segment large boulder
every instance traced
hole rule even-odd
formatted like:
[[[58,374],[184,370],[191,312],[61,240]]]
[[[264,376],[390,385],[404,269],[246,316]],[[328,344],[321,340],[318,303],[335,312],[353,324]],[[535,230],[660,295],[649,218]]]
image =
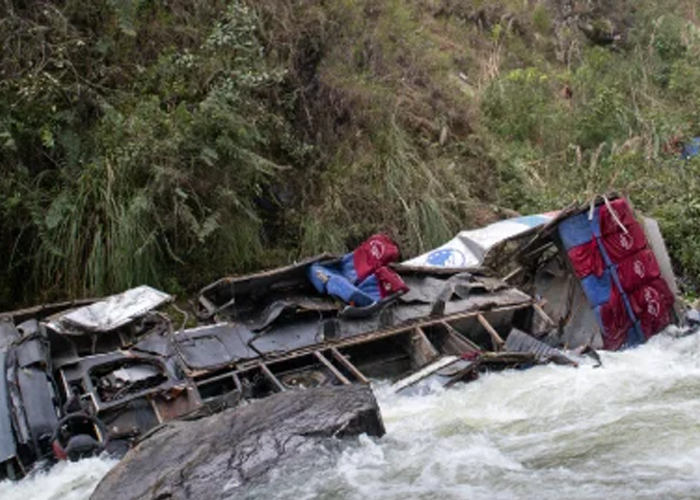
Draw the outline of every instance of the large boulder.
[[[367,385],[323,387],[280,393],[244,406],[194,421],[181,421],[169,423],[133,448],[116,467],[105,476],[93,494],[90,500],[189,500],[230,498],[243,489],[247,483],[264,478],[265,474],[287,456],[292,455],[319,438],[339,438],[363,433],[379,437],[385,432],[379,409],[371,389]]]

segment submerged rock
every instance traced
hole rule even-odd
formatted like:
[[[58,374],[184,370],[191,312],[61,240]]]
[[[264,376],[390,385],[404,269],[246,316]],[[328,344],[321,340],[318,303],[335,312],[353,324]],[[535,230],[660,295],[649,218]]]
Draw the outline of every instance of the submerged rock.
[[[371,389],[367,385],[325,387],[280,393],[239,408],[194,421],[171,422],[140,443],[102,480],[90,500],[171,500],[232,498],[238,488],[244,488],[246,483],[261,478],[282,460],[317,438],[354,436],[363,433],[379,437],[385,432],[379,409]]]

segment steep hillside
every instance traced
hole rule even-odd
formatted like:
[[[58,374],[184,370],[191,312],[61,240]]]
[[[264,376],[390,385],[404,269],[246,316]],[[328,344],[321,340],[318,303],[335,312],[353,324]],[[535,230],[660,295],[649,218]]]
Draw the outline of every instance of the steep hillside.
[[[700,26],[696,3],[690,0],[587,1],[329,0],[162,0],[29,2],[9,0],[2,4],[0,74],[0,255],[0,304],[3,308],[29,301],[104,293],[145,282],[176,292],[197,286],[214,277],[286,262],[321,250],[344,251],[375,230],[391,232],[409,255],[440,243],[462,228],[480,225],[513,213],[548,210],[611,188],[629,193],[639,207],[660,218],[679,271],[693,281],[700,275],[700,162],[678,160],[678,144],[700,134]]]

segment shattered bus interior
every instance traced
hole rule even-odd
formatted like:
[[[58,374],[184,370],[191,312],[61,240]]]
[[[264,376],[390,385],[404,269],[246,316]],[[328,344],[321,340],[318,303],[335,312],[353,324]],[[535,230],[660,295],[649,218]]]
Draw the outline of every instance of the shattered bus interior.
[[[675,286],[663,241],[651,220],[641,234],[627,200],[612,196],[519,223],[514,221],[468,232],[428,254],[398,264],[398,250],[388,237],[376,234],[346,256],[321,255],[286,267],[242,277],[223,278],[202,289],[191,317],[198,325],[187,329],[188,318],[175,324],[163,310],[174,298],[145,285],[102,300],[76,302],[6,313],[0,323],[0,477],[19,478],[38,462],[86,456],[105,450],[119,454],[162,423],[177,418],[193,418],[279,392],[332,384],[367,384],[371,379],[390,378],[398,392],[473,380],[485,371],[551,362],[576,366],[578,357],[563,349],[620,348],[635,346],[680,317],[673,306]]]

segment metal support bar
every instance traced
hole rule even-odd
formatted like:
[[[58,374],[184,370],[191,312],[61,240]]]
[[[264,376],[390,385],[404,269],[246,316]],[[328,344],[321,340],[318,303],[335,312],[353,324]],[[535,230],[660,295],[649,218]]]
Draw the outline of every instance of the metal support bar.
[[[153,397],[147,397],[147,399],[154,413],[159,424],[163,424],[164,420]],[[96,426],[94,426],[96,431],[97,431],[99,437],[99,431]]]
[[[233,380],[237,390],[242,392],[243,389],[242,384],[238,375],[236,372],[233,372],[232,375]]]
[[[346,348],[410,332],[415,326],[401,326],[383,330],[360,334],[344,339],[334,340],[332,342],[336,348]],[[443,321],[455,321],[470,318],[476,318],[478,311],[457,313],[440,318],[433,318],[420,322],[419,326],[424,329],[439,324]],[[317,345],[292,350],[275,358],[275,362],[296,358],[300,356],[310,355],[320,347]],[[507,305],[490,309],[489,313],[508,312],[523,309],[532,305],[532,299],[515,304]],[[239,372],[245,371],[251,368],[256,368],[259,362],[256,360],[240,361],[236,366]],[[193,376],[192,371],[188,375]]]
[[[442,324],[449,333],[451,335],[459,341],[464,343],[474,351],[477,352],[481,352],[482,349],[475,343],[466,336],[461,333],[457,330],[451,325],[445,321],[443,321]]]
[[[237,389],[241,390],[241,383],[236,371],[232,371],[221,374],[212,377],[199,379],[195,383],[197,386],[204,385],[216,382],[223,379],[232,378]]]
[[[504,277],[503,276],[502,281],[508,282],[512,279],[519,274],[524,271],[524,267],[518,267],[510,273]]]
[[[332,347],[331,350],[333,357],[357,378],[361,383],[365,384],[369,384],[369,381],[359,369],[345,356],[341,353],[334,347]]]
[[[416,365],[415,368],[419,368],[429,364],[436,360],[440,354],[428,338],[420,327],[415,327],[413,331],[410,335],[410,339],[411,357],[414,364]]]
[[[202,295],[199,296],[199,301],[202,306],[206,309],[208,317],[209,316],[213,316],[216,311],[216,307],[212,302]]]
[[[273,384],[280,392],[285,392],[286,390],[285,386],[282,384],[270,370],[268,366],[264,363],[260,363],[259,366],[263,373]]]
[[[544,310],[541,306],[540,304],[534,303],[533,308],[538,315],[544,320],[550,324],[553,327],[557,326],[555,322],[552,319]]]
[[[318,351],[314,351],[314,356],[325,366],[333,373],[333,375],[345,385],[351,385],[351,382],[339,371],[332,364],[322,353]]]
[[[482,314],[477,314],[477,318],[479,322],[490,335],[494,346],[494,350],[498,351],[502,348],[505,343],[498,333]]]

